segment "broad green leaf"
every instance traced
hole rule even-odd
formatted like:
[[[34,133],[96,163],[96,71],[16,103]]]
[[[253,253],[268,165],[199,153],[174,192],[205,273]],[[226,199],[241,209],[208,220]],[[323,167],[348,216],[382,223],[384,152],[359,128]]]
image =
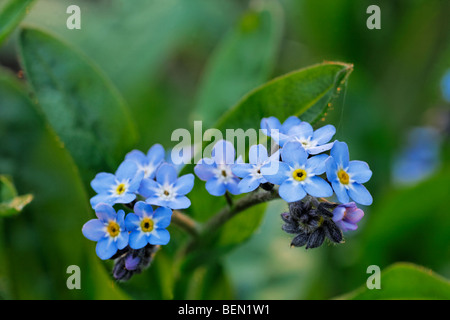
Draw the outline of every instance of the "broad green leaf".
[[[0,45],[17,26],[28,11],[30,7],[34,0],[9,0],[2,6],[0,6]]]
[[[276,2],[266,1],[262,5],[245,13],[237,25],[225,38],[220,44],[208,62],[199,91],[198,100],[195,113],[196,120],[203,120],[204,126],[210,126],[226,111],[240,99],[247,92],[265,82],[268,78],[273,68],[281,36],[282,22],[283,22],[281,9]]]
[[[23,208],[33,200],[33,195],[29,194],[18,196],[17,191],[12,182],[9,178],[3,175],[0,175],[0,217],[4,217],[19,214],[23,209]]]
[[[119,288],[109,286],[112,281],[109,272],[95,254],[95,243],[84,238],[81,232],[82,225],[95,216],[90,206],[78,172],[67,150],[61,147],[54,134],[49,128],[29,97],[24,87],[2,69],[0,69],[0,151],[0,172],[14,177],[15,184],[21,192],[34,194],[34,199],[23,212],[12,219],[0,219],[2,223],[0,233],[0,248],[2,259],[0,259],[0,280],[7,279],[8,298],[15,299],[116,299],[126,297]],[[81,290],[67,290],[66,281],[69,276],[66,272],[68,265],[78,265],[81,270]]]
[[[301,120],[313,123],[322,117],[331,102],[336,96],[346,82],[349,75],[353,69],[353,65],[337,62],[326,62],[286,74],[271,81],[252,91],[242,98],[240,102],[221,117],[215,127],[221,130],[242,128],[244,130],[251,128],[256,129],[260,129],[260,122],[263,117],[275,116],[283,121],[288,117],[294,115],[299,116]]]
[[[23,29],[20,35],[21,57],[26,74],[31,83],[37,98],[38,102],[50,124],[67,148],[82,171],[89,170],[96,172],[108,170],[114,170],[136,139],[135,130],[125,105],[115,88],[111,84],[95,66],[90,63],[88,59],[63,42],[42,31],[31,29]]]
[[[438,275],[429,269],[409,263],[396,263],[385,270],[381,273],[380,282],[381,289],[368,289],[366,285],[362,286],[361,288],[337,298],[339,299],[362,300],[423,300],[427,299],[436,300],[450,300],[450,281]]]

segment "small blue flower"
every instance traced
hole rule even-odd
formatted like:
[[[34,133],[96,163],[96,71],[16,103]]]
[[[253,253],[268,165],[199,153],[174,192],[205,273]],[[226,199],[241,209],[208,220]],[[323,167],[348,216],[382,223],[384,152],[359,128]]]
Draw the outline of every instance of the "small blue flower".
[[[123,210],[119,210],[117,214],[113,207],[107,204],[100,203],[95,208],[96,215],[98,219],[93,219],[84,224],[82,231],[83,235],[88,239],[97,242],[96,249],[96,253],[100,259],[105,260],[110,258],[119,250],[125,248],[128,244],[129,237],[124,222],[124,218],[125,214]]]
[[[188,174],[178,178],[176,168],[170,164],[165,163],[161,165],[156,173],[156,180],[144,179],[139,190],[139,194],[146,198],[146,202],[153,205],[167,207],[173,209],[187,209],[191,204],[190,200],[185,195],[191,191],[194,185],[194,174]]]
[[[92,187],[98,194],[90,199],[91,206],[94,208],[100,203],[106,203],[112,205],[116,203],[131,203],[136,197],[136,193],[141,183],[143,176],[143,172],[138,173],[138,167],[132,160],[125,160],[118,168],[115,174],[101,172],[91,182]]]
[[[129,238],[129,246],[133,249],[140,249],[144,247],[148,244],[155,245],[166,245],[170,240],[170,235],[166,228],[170,225],[172,213],[172,210],[166,207],[159,207],[154,212],[151,205],[141,201],[138,201],[134,207],[134,213],[128,214],[125,220],[125,224],[128,231],[130,231]],[[129,264],[133,264],[131,260]]]
[[[325,161],[328,155],[320,155],[308,158],[308,155],[300,142],[291,141],[286,143],[281,151],[282,162],[278,161],[273,161],[267,164],[261,169],[264,177],[270,182],[274,184],[280,185],[279,192],[281,198],[288,202],[295,202],[301,200],[308,194],[315,197],[330,197],[333,193],[332,189],[326,181],[317,175],[325,173]]]
[[[307,122],[303,122],[298,125],[293,127],[288,131],[286,135],[288,136],[287,141],[297,141],[301,143],[303,147],[308,153],[313,155],[321,153],[330,150],[333,146],[334,142],[328,143],[337,131],[333,125],[327,125],[320,128],[314,131],[311,125]]]
[[[338,205],[333,211],[333,220],[343,231],[354,230],[358,229],[357,223],[363,218],[364,214],[363,210],[359,209],[354,202]]]
[[[235,161],[235,150],[233,145],[229,141],[221,140],[214,145],[211,158],[205,158],[201,159],[194,169],[195,173],[201,180],[206,181],[206,189],[211,195],[218,196],[224,195],[227,190],[232,194],[236,195],[241,193],[238,186],[240,179],[233,173],[231,168]]]
[[[289,139],[288,132],[293,128],[301,124],[301,120],[295,116],[291,116],[287,118],[283,124],[275,117],[270,117],[261,119],[261,129],[266,131],[267,136],[270,136],[278,145],[282,147]]]
[[[261,168],[266,164],[271,161],[279,160],[279,153],[278,151],[269,157],[267,150],[262,144],[251,146],[249,152],[249,163],[237,163],[232,166],[232,172],[237,176],[244,179],[240,181],[238,186],[241,193],[245,193],[250,192],[256,189],[260,184],[268,182],[264,177],[261,172]]]
[[[164,160],[165,154],[164,148],[160,144],[156,144],[151,147],[146,155],[142,152],[138,150],[134,150],[128,153],[124,159],[132,161],[137,165],[138,173],[143,172],[143,179],[148,179],[146,178],[152,179],[154,178],[157,170]]]
[[[330,156],[326,161],[326,171],[328,180],[330,181],[339,201],[342,203],[349,203],[349,196],[356,202],[363,205],[371,205],[373,200],[370,192],[361,184],[368,181],[372,177],[372,172],[366,162],[360,161],[349,161],[349,153],[347,143],[336,141],[330,152]]]

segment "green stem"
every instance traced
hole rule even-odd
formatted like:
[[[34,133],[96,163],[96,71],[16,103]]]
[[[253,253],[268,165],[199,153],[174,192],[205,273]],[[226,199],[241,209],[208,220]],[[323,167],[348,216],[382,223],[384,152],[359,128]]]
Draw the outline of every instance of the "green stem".
[[[173,210],[172,219],[171,218],[172,223],[189,234],[196,239],[199,235],[200,231],[200,225],[194,220],[188,216],[177,210]]]

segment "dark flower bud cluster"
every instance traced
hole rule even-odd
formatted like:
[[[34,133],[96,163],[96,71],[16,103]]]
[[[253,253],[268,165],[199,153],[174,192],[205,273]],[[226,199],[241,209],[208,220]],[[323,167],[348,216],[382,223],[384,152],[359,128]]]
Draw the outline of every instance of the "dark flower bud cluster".
[[[333,220],[333,214],[331,210],[336,208],[339,204],[327,202],[321,202],[314,197],[309,196],[300,201],[289,203],[289,212],[281,213],[281,217],[285,224],[281,227],[287,233],[296,235],[291,242],[291,246],[300,247],[306,246],[306,249],[320,247],[327,237],[333,243],[342,243],[344,240],[342,231]]]
[[[125,248],[117,252],[111,259],[114,259],[113,276],[117,281],[126,281],[130,279],[133,275],[141,273],[145,269],[150,266],[150,265],[153,260],[154,256],[159,249],[160,245],[155,245],[147,244],[146,246],[140,249],[133,249],[128,246]]]

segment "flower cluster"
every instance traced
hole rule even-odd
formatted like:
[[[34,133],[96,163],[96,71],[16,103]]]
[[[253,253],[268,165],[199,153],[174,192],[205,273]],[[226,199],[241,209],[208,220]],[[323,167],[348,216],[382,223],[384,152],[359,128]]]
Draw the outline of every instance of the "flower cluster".
[[[172,210],[188,208],[192,203],[186,196],[192,189],[194,185],[194,174],[189,174],[179,177],[176,168],[171,164],[164,161],[165,151],[161,145],[156,144],[145,154],[140,151],[134,150],[127,154],[115,173],[98,173],[91,183],[92,188],[98,193],[89,200],[97,216],[83,225],[82,232],[87,239],[97,242],[96,253],[101,260],[117,259],[113,272],[116,279],[123,280],[140,271],[150,263],[153,254],[160,245],[166,245],[170,239],[170,235],[166,228],[171,224]],[[113,206],[121,203],[124,208],[116,211]],[[124,210],[133,209],[126,216]]]
[[[228,192],[234,195],[251,192],[260,187],[267,190],[267,186],[278,186],[279,196],[290,204],[290,214],[282,216],[286,224],[284,229],[297,234],[293,246],[306,245],[307,249],[321,245],[326,237],[336,243],[342,242],[341,231],[356,230],[356,224],[363,216],[362,210],[357,208],[355,202],[366,206],[372,203],[372,196],[363,184],[371,178],[372,172],[366,162],[349,159],[349,151],[346,142],[331,141],[336,132],[335,126],[326,125],[316,130],[306,121],[302,121],[297,117],[291,116],[282,123],[275,117],[264,118],[261,122],[261,129],[277,144],[278,149],[270,155],[267,148],[260,144],[251,146],[249,150],[249,163],[244,163],[241,157],[236,159],[235,149],[231,143],[223,140],[217,142],[212,151],[211,158],[204,158],[195,166],[195,172],[200,179],[206,181],[206,189],[211,195],[220,196]],[[338,203],[330,202],[323,198],[336,196]],[[331,213],[330,208],[336,208]]]

